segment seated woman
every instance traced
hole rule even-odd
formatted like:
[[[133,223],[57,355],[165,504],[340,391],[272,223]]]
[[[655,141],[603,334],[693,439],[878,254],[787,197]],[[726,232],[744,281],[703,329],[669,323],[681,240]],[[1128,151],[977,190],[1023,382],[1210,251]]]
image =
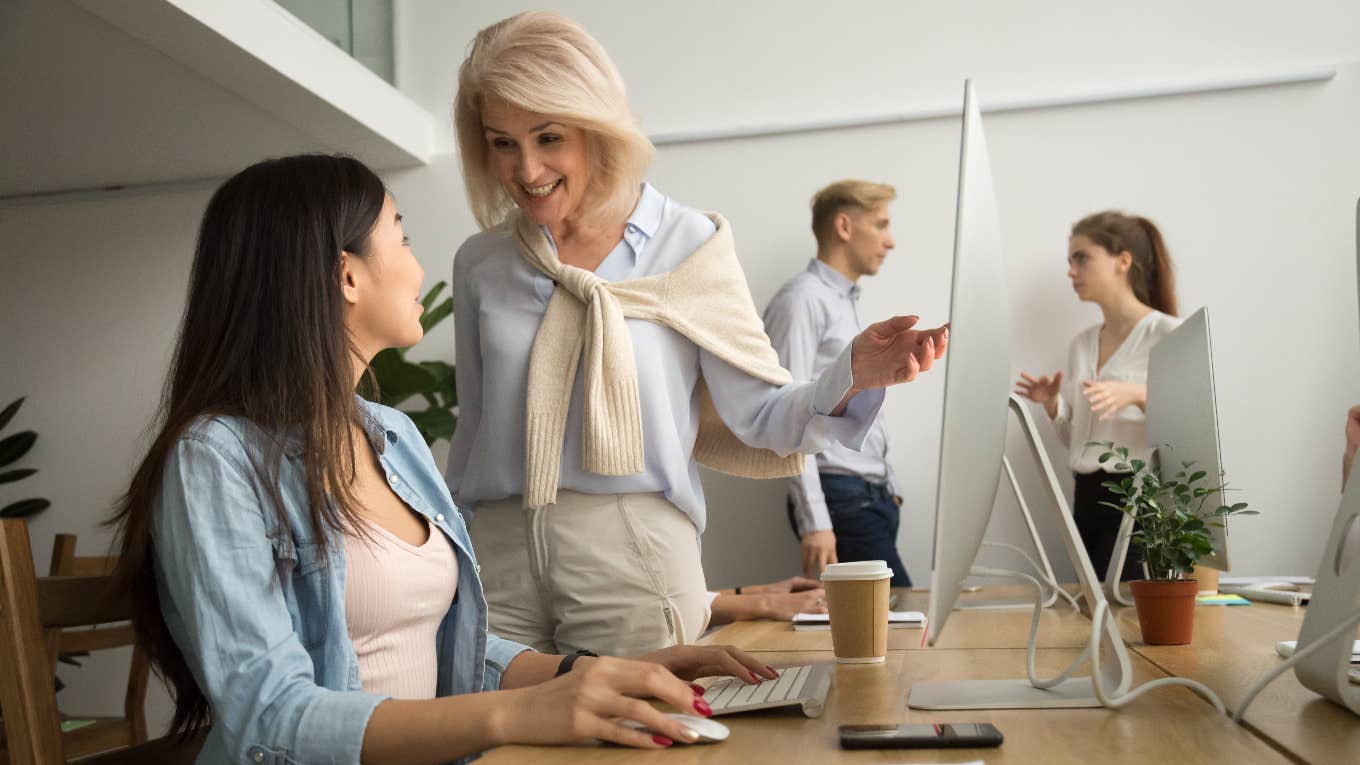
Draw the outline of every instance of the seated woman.
[[[421,271],[402,234],[401,219],[378,177],[355,159],[314,155],[259,162],[226,182],[211,198],[201,224],[185,312],[161,411],[163,421],[118,510],[121,579],[134,602],[137,635],[175,695],[174,731],[212,724],[199,762],[445,762],[505,743],[564,743],[592,737],[649,749],[695,738],[687,728],[639,699],[652,696],[686,712],[705,714],[708,706],[681,678],[732,672],[750,681],[776,673],[733,648],[690,647],[662,650],[635,660],[540,654],[487,632],[487,609],[466,527],[419,433],[406,415],[358,398],[354,392],[376,352],[421,339]],[[626,728],[617,718],[637,720],[657,735]]]
[[[762,585],[746,585],[732,589],[709,593],[711,614],[709,626],[713,627],[735,621],[762,619],[789,621],[798,613],[826,613],[825,591],[819,581],[799,576],[795,576],[781,581]]]

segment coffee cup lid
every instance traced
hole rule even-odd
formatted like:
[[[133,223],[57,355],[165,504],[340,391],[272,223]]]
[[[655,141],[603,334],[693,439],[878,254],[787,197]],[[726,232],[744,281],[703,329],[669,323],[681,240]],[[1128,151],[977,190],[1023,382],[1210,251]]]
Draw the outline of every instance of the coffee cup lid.
[[[873,580],[891,578],[892,573],[884,560],[872,560],[831,564],[825,567],[821,576],[822,582],[846,580]]]

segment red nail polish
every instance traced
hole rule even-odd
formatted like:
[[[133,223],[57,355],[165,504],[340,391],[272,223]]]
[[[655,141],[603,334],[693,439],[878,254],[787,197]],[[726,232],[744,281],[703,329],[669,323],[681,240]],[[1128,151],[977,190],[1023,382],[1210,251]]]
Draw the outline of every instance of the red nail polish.
[[[748,671],[748,676],[749,682],[754,683],[760,683],[760,678],[753,672]]]
[[[705,717],[710,717],[713,715],[711,708],[702,697],[694,699],[693,707],[698,713]]]
[[[673,741],[669,738],[659,735],[653,735],[652,739],[654,743],[664,747],[668,747],[673,745]]]
[[[771,674],[777,674],[777,670],[767,665],[766,664],[765,669],[766,671]]]
[[[696,695],[702,696],[706,693],[706,689],[704,687],[694,683],[690,683],[689,686]]]

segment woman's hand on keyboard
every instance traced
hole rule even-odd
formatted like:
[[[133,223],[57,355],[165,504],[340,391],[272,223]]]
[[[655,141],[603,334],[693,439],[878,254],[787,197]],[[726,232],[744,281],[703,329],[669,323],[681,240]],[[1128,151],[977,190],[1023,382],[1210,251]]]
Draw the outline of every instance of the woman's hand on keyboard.
[[[693,742],[695,738],[686,726],[641,699],[656,698],[687,714],[707,716],[711,713],[700,692],[657,663],[605,657],[584,657],[566,674],[541,684],[504,692],[507,700],[496,719],[496,740],[507,743],[561,744],[594,738],[632,747],[655,749],[669,747],[674,740]],[[648,730],[642,731],[625,726],[615,718],[636,721]]]
[[[687,645],[666,648],[636,657],[642,661],[652,662],[664,666],[677,676],[687,680],[711,676],[730,675],[755,684],[762,679],[778,679],[778,672],[734,646],[707,646]]]

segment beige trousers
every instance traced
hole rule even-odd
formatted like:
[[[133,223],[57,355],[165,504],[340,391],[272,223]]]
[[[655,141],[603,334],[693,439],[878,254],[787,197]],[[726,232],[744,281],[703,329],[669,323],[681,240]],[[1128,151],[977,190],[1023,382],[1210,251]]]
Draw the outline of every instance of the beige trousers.
[[[710,616],[696,530],[691,520],[660,494],[593,495],[559,490],[556,504],[537,510],[524,510],[520,495],[477,505],[469,527],[488,604],[490,632],[544,652],[565,654],[589,649],[602,655],[633,656],[668,646],[691,643],[702,634]]]

